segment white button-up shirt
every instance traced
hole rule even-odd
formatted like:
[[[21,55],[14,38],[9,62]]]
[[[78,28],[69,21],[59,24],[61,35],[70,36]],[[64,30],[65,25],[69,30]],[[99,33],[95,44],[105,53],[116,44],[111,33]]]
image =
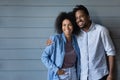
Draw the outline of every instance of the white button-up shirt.
[[[79,45],[81,56],[80,60],[81,62],[81,70],[80,77],[81,79],[79,80],[98,80],[107,74],[108,74],[108,71],[106,59],[105,55],[109,56],[110,55],[115,55],[115,49],[112,41],[109,34],[108,30],[104,27],[100,25],[93,23],[92,23],[90,27],[88,32],[86,32],[82,30],[81,31],[80,35],[78,37],[77,35],[77,40]]]

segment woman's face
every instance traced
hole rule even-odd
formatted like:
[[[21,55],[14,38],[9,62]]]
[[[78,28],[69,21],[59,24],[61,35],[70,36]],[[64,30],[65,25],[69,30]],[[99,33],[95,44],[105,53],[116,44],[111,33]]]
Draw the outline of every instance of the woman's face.
[[[63,32],[65,35],[66,36],[71,36],[73,30],[73,26],[70,20],[66,19],[64,19],[62,23],[62,28]]]

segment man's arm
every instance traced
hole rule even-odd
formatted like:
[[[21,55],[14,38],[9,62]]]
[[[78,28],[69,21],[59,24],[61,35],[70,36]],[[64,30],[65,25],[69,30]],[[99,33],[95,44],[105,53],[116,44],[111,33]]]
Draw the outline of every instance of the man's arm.
[[[109,73],[107,79],[108,80],[113,80],[114,76],[114,70],[115,60],[115,56],[108,56],[108,65]]]

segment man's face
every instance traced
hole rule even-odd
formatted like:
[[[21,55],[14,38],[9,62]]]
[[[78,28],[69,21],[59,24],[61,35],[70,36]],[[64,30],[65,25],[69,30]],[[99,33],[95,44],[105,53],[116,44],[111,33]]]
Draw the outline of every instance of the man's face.
[[[82,28],[86,28],[88,23],[90,19],[89,16],[88,16],[83,12],[85,11],[79,10],[75,13],[76,22],[78,26],[82,29]]]

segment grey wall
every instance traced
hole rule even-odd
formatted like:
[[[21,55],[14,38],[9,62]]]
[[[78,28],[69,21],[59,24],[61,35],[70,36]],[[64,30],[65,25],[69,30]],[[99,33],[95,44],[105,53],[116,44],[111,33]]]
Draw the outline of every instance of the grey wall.
[[[43,64],[41,63],[40,58],[42,50],[45,46],[45,42],[48,37],[53,34],[54,34],[54,21],[57,15],[62,11],[71,11],[73,7],[77,4],[81,4],[85,5],[89,9],[91,17],[94,21],[101,24],[105,26],[110,30],[112,38],[115,44],[117,50],[116,63],[116,80],[120,80],[120,29],[120,0],[63,0],[13,0],[0,0],[0,80],[46,80],[47,78],[47,70]]]

